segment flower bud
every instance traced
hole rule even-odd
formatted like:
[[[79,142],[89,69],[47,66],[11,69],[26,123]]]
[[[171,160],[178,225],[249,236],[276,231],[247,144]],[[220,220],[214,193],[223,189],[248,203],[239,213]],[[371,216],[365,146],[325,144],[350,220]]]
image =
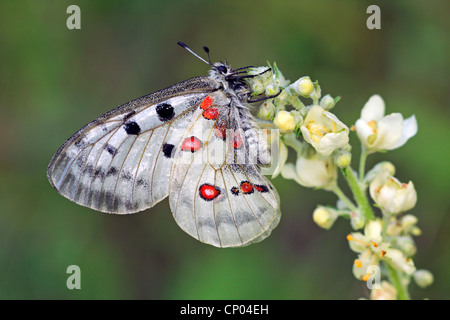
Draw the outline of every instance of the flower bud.
[[[265,89],[265,95],[268,96],[273,96],[279,93],[279,87],[274,84],[269,84]]]
[[[289,85],[290,81],[285,79],[285,78],[282,73],[277,66],[276,62],[274,62],[273,65],[272,67],[271,65],[272,71],[270,72],[271,76],[271,82],[280,87],[284,88]]]
[[[434,282],[434,278],[433,274],[430,271],[422,269],[421,270],[417,270],[413,275],[414,280],[419,287],[424,288],[430,285]]]
[[[416,253],[417,249],[413,239],[411,237],[407,236],[402,236],[395,238],[395,247],[401,250],[406,256],[410,257],[414,255]]]
[[[381,221],[379,219],[375,220],[370,220],[366,225],[364,230],[364,234],[368,239],[372,239],[370,240],[378,243],[382,241],[382,237],[381,235],[382,229],[382,225]]]
[[[416,191],[412,182],[407,183],[401,183],[395,178],[385,171],[378,175],[370,184],[370,194],[372,198],[378,205],[382,207],[385,212],[389,214],[397,214],[409,210],[415,206],[417,199]]]
[[[410,232],[412,234],[410,235],[416,236],[420,236],[422,233],[421,229],[417,227],[413,227]]]
[[[262,94],[265,90],[265,86],[262,80],[256,78],[252,79],[250,83],[250,88],[253,94],[258,95]]]
[[[320,206],[314,210],[313,215],[313,219],[316,224],[320,227],[326,229],[332,228],[331,227],[338,217],[338,213],[333,209],[328,207]]]
[[[321,88],[318,83],[317,81],[314,85],[314,89],[312,93],[311,92],[310,97],[313,101],[318,102],[321,96]]]
[[[335,99],[333,98],[328,94],[327,93],[320,101],[320,106],[326,110],[328,110],[332,109],[335,105]]]
[[[295,117],[290,112],[283,110],[282,110],[277,113],[273,122],[279,129],[282,133],[289,133],[295,130],[296,124]]]
[[[314,84],[308,76],[306,76],[299,79],[293,84],[293,88],[297,94],[298,94],[304,97],[308,97],[313,93],[314,89]]]
[[[409,214],[404,216],[403,216],[400,221],[401,226],[403,230],[405,233],[409,233],[416,225],[418,221],[418,219],[416,216]]]
[[[340,150],[339,150],[335,156],[334,159],[335,164],[340,168],[344,168],[350,165],[351,163],[351,153],[346,151]]]
[[[386,171],[392,176],[395,174],[395,167],[391,162],[387,161],[383,161],[375,165],[372,169],[368,171],[365,177],[365,181],[369,182],[369,183],[373,181],[381,172]]]
[[[249,82],[251,83],[255,81],[256,80],[261,81],[264,87],[272,81],[272,79],[273,71],[268,71],[267,72],[268,68],[267,66],[263,67],[250,68],[248,72],[249,75],[258,75],[258,76],[253,78],[249,78]]]
[[[364,227],[365,223],[365,219],[364,216],[359,213],[351,213],[350,216],[350,223],[353,230],[358,230]]]
[[[266,100],[259,108],[258,110],[257,117],[263,120],[268,120],[270,121],[274,119],[275,113],[276,108],[272,101],[268,100]]]

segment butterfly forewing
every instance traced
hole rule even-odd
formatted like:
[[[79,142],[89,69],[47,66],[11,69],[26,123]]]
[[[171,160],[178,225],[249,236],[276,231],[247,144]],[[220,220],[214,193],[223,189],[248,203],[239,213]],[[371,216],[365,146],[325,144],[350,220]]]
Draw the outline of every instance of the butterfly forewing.
[[[50,163],[47,172],[48,177],[53,186],[63,195],[76,203],[101,211],[115,213],[133,213],[150,207],[168,195],[169,176],[173,159],[171,147],[177,143],[184,131],[184,126],[207,93],[217,90],[218,82],[205,77],[198,77],[132,101],[100,117],[80,130],[70,138],[66,142],[57,152]]]

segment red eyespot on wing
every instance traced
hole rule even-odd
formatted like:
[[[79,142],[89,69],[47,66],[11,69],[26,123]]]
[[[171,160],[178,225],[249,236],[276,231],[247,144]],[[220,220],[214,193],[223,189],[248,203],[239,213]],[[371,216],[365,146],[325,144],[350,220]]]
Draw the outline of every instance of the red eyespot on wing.
[[[181,149],[183,151],[188,151],[195,152],[199,150],[202,146],[202,142],[197,138],[194,136],[192,136],[187,138],[182,142]]]
[[[219,120],[216,124],[214,131],[216,136],[217,137],[224,140],[226,139],[226,127],[224,122]]]
[[[267,187],[268,186],[263,185],[259,185],[255,184],[253,185],[256,190],[262,193],[268,192],[269,191]]]
[[[240,187],[242,191],[242,193],[246,194],[250,194],[254,192],[253,187],[251,183],[247,181],[242,181],[240,185]]]
[[[239,133],[235,132],[234,136],[233,137],[232,144],[235,149],[238,149],[242,147],[243,143],[242,139]]]
[[[200,107],[205,110],[209,108],[213,103],[213,99],[211,97],[207,96],[201,103]]]
[[[219,113],[217,109],[213,107],[207,109],[202,113],[203,117],[209,120],[214,120],[218,118]]]
[[[221,193],[220,189],[212,185],[206,183],[202,185],[201,185],[199,189],[199,193],[202,199],[206,200],[207,201],[211,201],[218,197]]]

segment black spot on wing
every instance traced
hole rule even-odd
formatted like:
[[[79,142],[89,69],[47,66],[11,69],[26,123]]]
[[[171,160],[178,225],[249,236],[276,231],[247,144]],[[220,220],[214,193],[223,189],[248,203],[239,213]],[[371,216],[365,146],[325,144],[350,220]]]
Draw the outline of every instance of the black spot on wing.
[[[144,179],[138,179],[136,183],[136,187],[148,188],[149,185],[148,184]]]
[[[230,190],[233,195],[239,195],[239,188],[236,187],[232,187]]]
[[[114,193],[110,192],[111,191],[107,191],[102,193],[101,192],[99,199],[99,207],[107,206],[106,207],[107,211],[113,212],[117,211],[120,206],[122,205],[122,201],[117,197],[114,196]]]
[[[115,155],[117,152],[117,148],[116,148],[113,146],[109,144],[108,143],[105,147],[106,151],[113,156],[115,156]]]
[[[269,190],[267,186],[266,185],[254,184],[254,186],[256,189],[258,191],[262,193],[270,192],[269,191]]]
[[[131,181],[133,177],[131,173],[123,171],[120,177],[122,179],[126,181]]]
[[[83,170],[83,173],[86,174],[92,175],[94,173],[94,169],[92,165],[93,164],[86,164]]]
[[[75,143],[75,146],[80,149],[81,149],[87,145],[83,138],[79,138]]]
[[[75,162],[75,163],[80,169],[84,167],[86,158],[85,154],[83,154],[83,155],[77,158]]]
[[[157,105],[156,110],[158,117],[160,121],[165,122],[169,121],[173,119],[175,115],[174,109],[170,104],[166,103],[162,103],[162,104]]]
[[[166,158],[172,158],[174,154],[174,145],[172,144],[164,143],[163,147],[162,148],[163,153]]]
[[[141,131],[141,129],[139,125],[134,121],[128,121],[128,122],[124,124],[124,128],[127,133],[127,134],[132,135],[138,135]]]
[[[100,178],[98,179],[104,179],[105,175],[105,170],[104,170],[101,168],[97,168],[94,173],[94,179]]]
[[[136,209],[137,208],[137,204],[130,201],[131,200],[126,200],[124,204],[126,209],[130,211],[132,211]]]
[[[116,168],[114,167],[112,167],[107,171],[106,176],[117,175],[117,173],[118,173]]]
[[[132,117],[135,113],[136,115],[136,111],[133,111],[124,116],[123,120],[125,121]]]

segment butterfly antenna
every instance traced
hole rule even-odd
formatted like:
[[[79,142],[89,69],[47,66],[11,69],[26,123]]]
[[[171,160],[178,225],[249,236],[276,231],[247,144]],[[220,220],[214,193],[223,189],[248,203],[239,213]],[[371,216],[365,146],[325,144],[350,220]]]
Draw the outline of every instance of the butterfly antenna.
[[[198,55],[190,49],[187,45],[182,42],[177,42],[178,46],[179,45],[190,52],[192,54],[204,62],[209,65],[211,65],[211,62],[208,63],[207,61]],[[208,56],[209,58],[209,55]]]
[[[213,65],[210,58],[210,51],[208,47],[204,46],[203,48],[207,55],[208,59],[210,65]]]

